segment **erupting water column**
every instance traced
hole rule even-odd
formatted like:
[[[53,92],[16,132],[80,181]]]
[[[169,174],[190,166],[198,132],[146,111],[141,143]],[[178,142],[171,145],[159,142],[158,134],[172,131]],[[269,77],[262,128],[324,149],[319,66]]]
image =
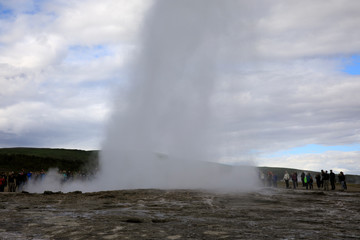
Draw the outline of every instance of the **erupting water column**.
[[[204,163],[198,160],[211,160],[215,122],[212,116],[210,101],[213,93],[214,81],[216,77],[216,54],[223,32],[227,28],[226,8],[232,7],[223,2],[215,0],[185,0],[177,1],[161,0],[155,2],[154,6],[150,9],[143,27],[140,53],[133,65],[133,71],[129,80],[130,88],[126,97],[126,109],[116,110],[109,126],[108,134],[103,146],[101,157],[101,170],[99,179],[106,189],[141,188],[204,188],[237,185],[242,173],[236,172],[230,172],[213,164]]]

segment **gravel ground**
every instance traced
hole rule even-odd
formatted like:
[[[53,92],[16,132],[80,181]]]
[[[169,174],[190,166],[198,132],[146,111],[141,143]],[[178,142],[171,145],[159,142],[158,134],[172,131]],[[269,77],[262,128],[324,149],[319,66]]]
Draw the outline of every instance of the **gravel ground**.
[[[76,192],[64,193],[45,192],[41,194],[19,193],[0,193],[0,214],[1,218],[0,233],[0,239],[312,239],[360,239],[360,192],[331,192],[264,188],[252,193],[219,193],[200,190],[158,190],[154,189],[110,191],[87,193]]]

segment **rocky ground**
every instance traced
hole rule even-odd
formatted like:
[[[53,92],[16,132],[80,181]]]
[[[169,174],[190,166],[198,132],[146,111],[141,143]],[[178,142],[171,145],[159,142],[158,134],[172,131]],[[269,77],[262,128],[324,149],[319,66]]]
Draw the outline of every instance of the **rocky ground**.
[[[331,192],[264,188],[252,193],[217,193],[205,191],[185,190],[128,190],[87,193],[75,192],[65,194],[61,193],[45,192],[41,194],[17,193],[0,193],[0,239],[312,239],[360,239],[360,192],[343,192],[337,191]]]

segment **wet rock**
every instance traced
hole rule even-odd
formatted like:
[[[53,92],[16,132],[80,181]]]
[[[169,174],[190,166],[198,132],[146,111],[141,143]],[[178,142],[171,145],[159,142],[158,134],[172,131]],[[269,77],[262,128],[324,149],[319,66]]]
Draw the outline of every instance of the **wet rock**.
[[[125,220],[125,222],[130,223],[142,223],[145,221],[143,219],[132,217],[133,218],[129,218]]]
[[[156,223],[164,223],[169,221],[166,219],[152,219],[151,222]]]
[[[60,191],[56,192],[50,191],[44,191],[44,193],[42,194],[47,195],[58,194],[62,194],[62,192]]]

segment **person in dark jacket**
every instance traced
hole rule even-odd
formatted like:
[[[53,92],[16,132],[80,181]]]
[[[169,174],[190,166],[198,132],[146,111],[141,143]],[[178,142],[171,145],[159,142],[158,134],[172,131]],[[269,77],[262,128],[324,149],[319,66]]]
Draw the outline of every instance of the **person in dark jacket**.
[[[313,188],[313,179],[311,175],[310,174],[309,172],[308,175],[307,174],[309,189],[312,190]]]
[[[15,177],[13,172],[11,172],[8,178],[9,192],[15,192],[16,190]]]
[[[296,189],[297,185],[297,174],[295,171],[291,176],[291,177],[293,184],[293,188]]]
[[[320,189],[321,185],[321,177],[319,173],[315,176],[316,182],[318,189]]]
[[[305,183],[304,179],[305,177],[305,173],[303,172],[302,171],[301,176],[302,186],[305,187]]]
[[[330,172],[329,176],[330,174],[329,179],[330,177],[331,190],[335,190],[335,175],[331,169],[330,171]]]
[[[330,176],[327,170],[324,172],[323,178],[323,182],[324,190],[328,191],[329,189],[329,182]]]
[[[277,188],[277,183],[278,179],[277,174],[273,174],[273,187]]]
[[[342,189],[341,189],[342,191],[347,189],[346,183],[345,176],[343,172],[340,172],[340,174],[338,176],[339,181],[341,185]]]
[[[307,190],[308,190],[310,182],[310,173],[309,173],[305,175],[304,180],[305,185],[306,189]]]
[[[20,171],[22,172],[19,172],[16,178],[16,184],[19,192],[21,192],[25,183],[26,183],[27,177],[27,175],[23,172],[25,171]]]

